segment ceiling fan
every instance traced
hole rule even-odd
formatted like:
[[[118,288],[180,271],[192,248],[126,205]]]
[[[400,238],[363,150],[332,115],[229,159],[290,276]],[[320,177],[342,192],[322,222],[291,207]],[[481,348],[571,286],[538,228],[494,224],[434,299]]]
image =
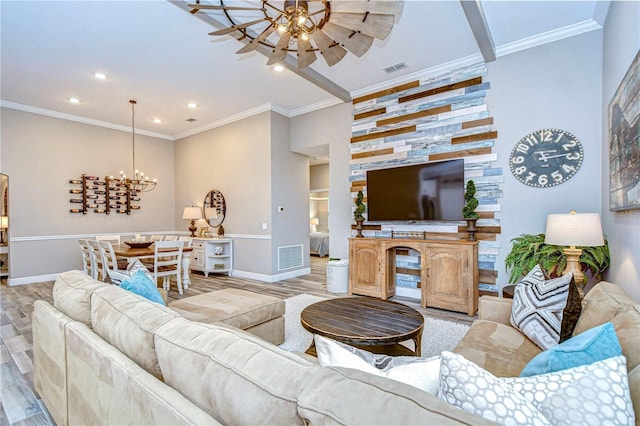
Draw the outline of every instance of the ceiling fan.
[[[383,40],[389,35],[403,8],[403,1],[379,0],[288,0],[283,2],[269,1],[238,1],[232,2],[220,0],[215,4],[204,4],[199,1],[189,5],[192,14],[200,12],[217,12],[229,22],[228,27],[208,33],[215,36],[231,34],[237,31],[236,38],[250,40],[235,53],[241,54],[253,51],[261,44],[272,50],[266,65],[272,65],[284,60],[290,51],[297,55],[297,67],[301,69],[310,65],[317,59],[316,52],[320,52],[327,64],[331,67],[341,60],[348,51],[359,57],[365,54],[371,46],[374,38]]]

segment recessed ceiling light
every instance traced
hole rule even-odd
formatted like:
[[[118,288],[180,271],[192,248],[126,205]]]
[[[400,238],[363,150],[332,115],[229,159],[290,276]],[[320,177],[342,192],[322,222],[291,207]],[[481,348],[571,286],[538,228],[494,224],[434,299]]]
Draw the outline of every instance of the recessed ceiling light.
[[[72,97],[67,100],[71,103],[72,103],[76,104],[80,102],[78,98],[77,98]]]
[[[102,80],[106,79],[106,74],[98,72],[94,73],[94,75],[95,79],[100,79]]]
[[[283,66],[278,64],[274,66],[274,70],[277,72],[281,72],[284,71],[284,67]]]
[[[158,118],[156,118],[152,121],[157,124],[163,123],[162,122],[162,120]]]
[[[194,109],[197,108],[197,104],[193,102],[191,102],[187,104],[188,108]]]

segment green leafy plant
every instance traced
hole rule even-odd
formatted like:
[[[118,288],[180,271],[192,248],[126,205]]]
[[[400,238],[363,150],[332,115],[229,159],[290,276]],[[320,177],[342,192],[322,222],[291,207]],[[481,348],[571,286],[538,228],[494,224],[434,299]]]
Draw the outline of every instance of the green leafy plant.
[[[362,191],[358,191],[355,201],[356,208],[354,211],[354,219],[357,220],[364,220],[364,218],[363,214],[366,210],[366,207],[363,201],[364,196]]]
[[[465,204],[462,210],[463,217],[466,219],[478,219],[479,215],[475,211],[479,204],[478,200],[475,197],[476,189],[475,184],[473,180],[468,180],[466,187],[465,195],[464,193]]]
[[[559,276],[564,270],[566,266],[566,257],[563,251],[564,247],[544,243],[545,234],[523,234],[518,237],[511,239],[512,249],[505,259],[506,268],[509,273],[509,283],[516,283],[533,268],[536,264],[540,265],[544,272],[551,277]],[[605,238],[605,245],[596,247],[578,247],[583,250],[579,260],[586,279],[588,271],[599,280],[603,279],[602,274],[610,265],[610,257],[607,239]]]

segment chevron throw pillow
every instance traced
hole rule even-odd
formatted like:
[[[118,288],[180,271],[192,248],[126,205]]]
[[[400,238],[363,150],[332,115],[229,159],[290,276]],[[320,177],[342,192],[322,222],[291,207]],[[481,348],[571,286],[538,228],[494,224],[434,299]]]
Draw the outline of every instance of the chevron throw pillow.
[[[510,322],[531,340],[544,350],[549,349],[559,343],[563,314],[567,301],[572,274],[568,273],[558,278],[546,280],[543,271],[537,264],[515,287]]]

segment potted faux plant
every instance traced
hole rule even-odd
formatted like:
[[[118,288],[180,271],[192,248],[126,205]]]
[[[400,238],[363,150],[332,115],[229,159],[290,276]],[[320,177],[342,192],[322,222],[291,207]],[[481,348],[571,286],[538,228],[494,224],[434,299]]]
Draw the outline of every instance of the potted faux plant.
[[[536,265],[540,265],[545,274],[550,277],[560,276],[566,267],[566,257],[561,246],[550,245],[545,243],[545,234],[523,234],[511,240],[512,248],[505,260],[506,269],[509,273],[509,283],[516,283]],[[605,238],[603,246],[591,247],[579,247],[583,250],[580,259],[581,268],[585,273],[585,281],[587,278],[586,272],[600,281],[603,273],[610,265],[610,258],[607,239]]]
[[[356,222],[357,238],[362,238],[363,236],[362,231],[363,227],[362,226],[364,219],[363,213],[366,211],[366,207],[363,201],[364,196],[362,191],[358,191],[355,201],[356,207],[354,211],[354,219]]]
[[[468,240],[475,241],[476,222],[479,217],[478,213],[475,212],[475,210],[478,206],[479,202],[475,197],[476,189],[475,184],[473,180],[469,180],[467,183],[465,192],[464,196],[465,204],[462,210],[462,214],[467,223]]]

